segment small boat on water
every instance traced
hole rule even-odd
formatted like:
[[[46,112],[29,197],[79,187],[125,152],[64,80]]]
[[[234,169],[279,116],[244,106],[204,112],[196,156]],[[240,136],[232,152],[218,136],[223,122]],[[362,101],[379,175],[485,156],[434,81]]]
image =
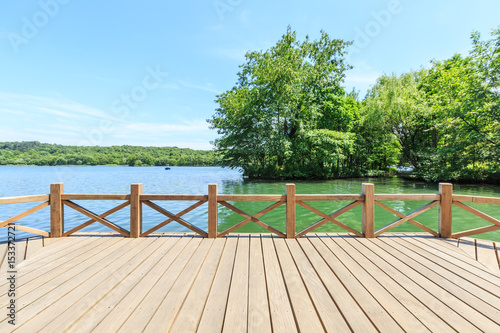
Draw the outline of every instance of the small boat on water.
[[[172,168],[167,164],[165,168],[165,170],[169,170]]]

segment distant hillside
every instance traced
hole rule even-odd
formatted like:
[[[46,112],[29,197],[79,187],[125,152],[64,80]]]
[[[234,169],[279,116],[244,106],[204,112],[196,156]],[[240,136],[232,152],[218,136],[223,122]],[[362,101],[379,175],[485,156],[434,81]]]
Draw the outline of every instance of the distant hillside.
[[[0,165],[25,165],[48,166],[75,165],[87,165],[91,166],[100,165],[158,166],[162,166],[167,164],[175,166],[210,166],[219,165],[219,161],[216,152],[173,147],[112,146],[108,147],[90,146],[67,146],[63,145],[42,143],[35,141],[24,141],[22,142],[0,142]]]

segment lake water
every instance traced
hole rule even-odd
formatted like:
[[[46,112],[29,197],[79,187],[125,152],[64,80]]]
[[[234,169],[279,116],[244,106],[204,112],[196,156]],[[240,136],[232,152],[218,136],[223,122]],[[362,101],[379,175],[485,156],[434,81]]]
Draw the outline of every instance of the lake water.
[[[0,197],[45,194],[49,193],[50,183],[63,182],[65,187],[65,193],[128,194],[132,183],[142,183],[144,194],[207,194],[209,183],[217,183],[219,194],[285,194],[285,184],[290,181],[257,181],[244,179],[239,171],[213,167],[174,167],[170,170],[166,170],[162,167],[0,167]],[[407,181],[396,178],[367,178],[324,181],[295,181],[297,194],[361,194],[361,183],[366,182],[375,183],[375,193],[403,193],[407,194],[428,193],[438,193],[438,184],[421,182]],[[491,224],[457,207],[453,207],[453,231],[462,231]],[[500,186],[484,185],[454,185],[454,194],[461,194],[500,197]],[[49,231],[49,207],[18,221],[18,223],[39,229]],[[280,230],[285,231],[285,206],[284,205],[263,216],[261,220]],[[207,230],[207,203],[182,217],[202,229]],[[245,218],[219,205],[219,229],[222,230],[243,220]],[[321,219],[319,216],[297,205],[297,232]],[[167,219],[161,214],[144,205],[143,212],[143,227],[145,231]],[[0,220],[4,220],[38,204],[36,203],[0,205]],[[96,213],[100,214],[122,203],[117,201],[78,201],[78,203]],[[388,201],[384,203],[406,215],[427,203],[420,201]],[[358,206],[337,219],[356,229],[361,231],[361,206]],[[87,217],[65,206],[65,230],[68,230],[88,220]],[[438,223],[438,207],[435,207],[414,219],[437,231]],[[375,216],[376,230],[396,220],[394,216],[376,205]],[[254,214],[272,204],[271,202],[239,202],[234,205],[250,214]],[[307,202],[329,215],[349,202]],[[111,221],[129,230],[129,207],[107,217]],[[176,214],[194,202],[164,201],[157,203],[171,212]],[[495,218],[500,218],[500,205],[473,204],[472,206]],[[328,222],[316,231],[321,232],[343,232],[344,230]],[[188,230],[173,221],[159,231],[185,231]],[[500,241],[500,230],[480,235],[478,238]],[[242,232],[266,232],[260,227],[251,223],[238,230]],[[422,231],[409,223],[405,223],[392,231]],[[81,231],[111,231],[97,222]],[[7,228],[1,228],[0,240],[6,240]],[[17,232],[17,239],[31,234]]]

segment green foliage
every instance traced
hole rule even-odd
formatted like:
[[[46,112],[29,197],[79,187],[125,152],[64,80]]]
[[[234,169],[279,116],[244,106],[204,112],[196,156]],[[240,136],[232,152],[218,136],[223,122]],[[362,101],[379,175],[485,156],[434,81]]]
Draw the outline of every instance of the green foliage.
[[[208,120],[212,129],[216,129],[221,136],[214,142],[222,157],[222,164],[228,167],[242,167],[246,176],[260,178],[323,178],[346,177],[360,174],[366,166],[355,163],[360,150],[356,145],[359,141],[353,130],[360,126],[360,106],[355,95],[346,93],[341,86],[346,70],[351,67],[344,61],[345,49],[351,43],[340,40],[332,39],[322,31],[320,40],[310,41],[308,37],[302,42],[298,41],[295,33],[289,28],[278,44],[265,51],[246,53],[246,63],[241,66],[236,86],[218,96],[216,102],[220,105],[214,116]]]
[[[400,158],[400,164],[404,165],[408,164],[414,167],[418,166],[420,162],[420,150],[436,146],[436,129],[433,125],[433,115],[427,105],[424,93],[419,88],[422,72],[416,72],[400,75],[382,76],[371,90],[363,103],[363,111],[366,117],[365,121],[375,127],[382,136],[378,141],[384,146],[398,147],[401,153]],[[393,135],[384,137],[384,133]],[[374,132],[369,136],[374,136]]]
[[[456,55],[444,61],[433,61],[430,69],[397,76],[382,76],[363,102],[362,112],[377,131],[390,133],[396,139],[401,153],[399,165],[413,167],[412,177],[432,181],[481,181],[498,182],[500,178],[500,28],[492,32],[493,39],[483,42],[477,32],[472,35],[473,49],[467,57]],[[391,146],[390,142],[381,140],[384,146]]]
[[[246,53],[246,63],[242,65],[237,85],[217,98],[218,108],[209,123],[222,136],[214,142],[221,155],[223,165],[243,168],[246,176],[262,178],[333,178],[368,175],[377,176],[396,172],[391,166],[404,166],[414,169],[408,176],[432,181],[500,181],[500,29],[493,30],[491,40],[482,41],[479,33],[472,34],[473,49],[467,57],[456,55],[444,61],[433,61],[431,68],[400,75],[383,75],[360,104],[355,94],[347,94],[341,86],[345,71],[351,67],[344,62],[345,49],[350,43],[331,38],[323,31],[320,40],[299,42],[290,27],[276,45],[265,51]]]
[[[174,166],[208,166],[219,165],[219,159],[216,152],[212,151],[204,151],[188,149],[183,149],[175,147],[154,147],[122,146],[100,147],[67,146],[52,144],[46,144],[33,141],[31,142],[0,142],[0,165],[34,165],[43,166],[76,165],[85,165],[89,166],[98,165],[118,165],[141,166],[163,166],[167,164]]]

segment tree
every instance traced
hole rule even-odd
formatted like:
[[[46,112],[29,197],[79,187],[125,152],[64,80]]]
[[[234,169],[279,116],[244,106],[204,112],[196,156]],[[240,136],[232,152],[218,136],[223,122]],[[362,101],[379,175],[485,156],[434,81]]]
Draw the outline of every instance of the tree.
[[[429,102],[433,109],[434,113],[443,115],[443,120],[440,124],[445,133],[440,147],[430,155],[426,166],[421,170],[420,175],[433,180],[483,180],[489,178],[500,179],[500,29],[495,29],[492,34],[494,38],[487,41],[481,41],[479,33],[472,34],[473,49],[466,58],[456,54],[451,58],[441,62],[435,61],[432,67],[423,78],[422,89],[426,92]]]
[[[338,175],[336,171],[341,165],[339,158],[350,153],[353,149],[347,141],[352,141],[354,135],[342,135],[351,129],[357,116],[357,102],[345,94],[341,86],[346,70],[351,67],[344,62],[346,47],[352,43],[336,39],[332,39],[322,30],[320,40],[311,41],[307,36],[303,42],[298,41],[295,32],[289,28],[276,45],[265,51],[247,52],[246,63],[240,67],[237,84],[231,89],[217,96],[218,107],[215,114],[208,122],[221,136],[213,142],[221,154],[223,165],[231,167],[241,167],[246,175],[253,177],[277,178],[284,177],[306,177],[330,177]],[[339,144],[339,137],[346,138],[346,143]],[[316,171],[319,163],[323,171],[319,175]],[[332,150],[325,148],[322,144],[329,146]]]
[[[365,116],[365,121],[380,132],[391,133],[393,138],[386,135],[381,146],[394,145],[393,137],[395,138],[401,153],[400,165],[410,165],[415,168],[419,168],[422,151],[432,147],[437,148],[438,130],[434,125],[435,119],[426,101],[424,92],[419,89],[420,82],[423,72],[413,72],[398,76],[394,75],[389,76],[385,75],[379,78],[376,85],[370,90],[363,104],[363,112]]]

